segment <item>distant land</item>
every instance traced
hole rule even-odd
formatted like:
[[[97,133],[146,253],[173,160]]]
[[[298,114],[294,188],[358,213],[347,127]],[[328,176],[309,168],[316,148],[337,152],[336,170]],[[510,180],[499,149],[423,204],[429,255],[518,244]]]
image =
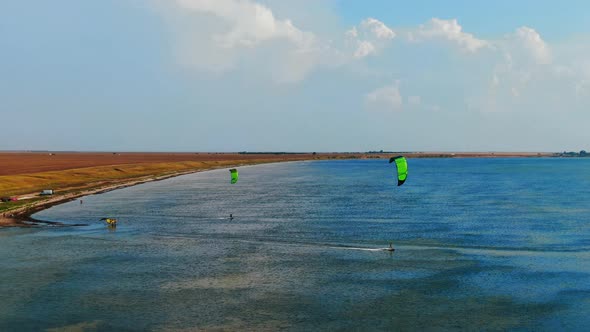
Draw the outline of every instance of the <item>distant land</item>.
[[[102,166],[141,164],[197,162],[201,163],[214,162],[228,162],[247,163],[248,161],[265,162],[300,160],[327,159],[355,159],[388,158],[394,155],[403,155],[409,158],[453,158],[536,157],[588,157],[590,154],[583,150],[579,152],[442,152],[383,151],[318,153],[314,152],[239,152],[229,153],[207,152],[87,152],[65,151],[38,151],[0,151],[0,176],[24,174],[52,171],[60,171],[79,168]]]
[[[411,152],[378,150],[380,151],[319,153],[313,152],[251,152],[245,151],[232,153],[198,152],[84,152],[62,151],[10,151],[0,152],[0,226],[24,226],[31,225],[30,214],[45,208],[84,196],[150,181],[154,181],[184,174],[213,169],[265,163],[310,160],[347,159],[386,159],[396,155],[403,155],[409,158],[500,158],[523,157],[589,157],[585,151],[556,153],[552,152]],[[54,194],[46,196],[40,195],[41,190],[53,190]]]

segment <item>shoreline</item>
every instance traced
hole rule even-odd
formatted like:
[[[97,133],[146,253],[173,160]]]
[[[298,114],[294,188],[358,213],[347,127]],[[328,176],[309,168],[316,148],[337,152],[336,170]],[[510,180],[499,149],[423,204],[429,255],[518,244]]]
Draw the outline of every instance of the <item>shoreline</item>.
[[[80,197],[105,193],[111,191],[142,184],[144,183],[160,181],[175,177],[223,168],[254,165],[256,164],[236,164],[232,166],[225,165],[206,169],[201,169],[186,171],[158,176],[149,176],[135,179],[123,180],[120,183],[86,189],[75,193],[57,194],[46,200],[32,203],[29,205],[5,212],[0,217],[0,229],[4,228],[17,227],[26,228],[47,225],[68,227],[73,226],[87,226],[87,224],[66,224],[58,222],[42,220],[31,217],[31,215],[54,206],[69,202],[77,199]]]
[[[35,213],[57,205],[72,201],[84,196],[93,195],[150,182],[159,181],[174,177],[217,169],[273,163],[277,163],[297,161],[308,161],[332,159],[362,159],[385,158],[390,154],[374,153],[376,154],[329,154],[298,156],[292,159],[242,160],[221,165],[208,165],[203,168],[197,168],[173,172],[168,174],[160,175],[145,175],[138,177],[119,180],[114,184],[111,179],[108,183],[96,183],[79,191],[71,192],[80,188],[73,186],[60,188],[61,191],[70,191],[63,194],[56,194],[50,198],[30,203],[20,207],[5,211],[0,214],[0,229],[14,227],[38,227],[42,225],[63,226],[83,226],[87,224],[67,224],[42,220],[30,217]],[[405,153],[410,158],[430,158],[445,157],[458,158],[473,157],[477,158],[502,157],[536,157],[541,156],[549,158],[550,154],[524,153],[477,153],[443,154],[431,153]]]

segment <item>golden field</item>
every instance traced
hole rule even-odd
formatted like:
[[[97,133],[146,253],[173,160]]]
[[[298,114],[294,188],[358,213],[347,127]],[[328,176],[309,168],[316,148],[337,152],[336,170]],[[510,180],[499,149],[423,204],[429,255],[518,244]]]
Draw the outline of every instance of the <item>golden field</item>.
[[[44,189],[54,189],[56,193],[107,185],[145,177],[157,177],[179,173],[194,172],[214,168],[271,162],[324,158],[324,155],[301,154],[278,155],[270,154],[187,154],[179,153],[175,154],[147,153],[112,154],[86,153],[58,153],[51,155],[47,153],[0,153],[0,197],[35,194]]]

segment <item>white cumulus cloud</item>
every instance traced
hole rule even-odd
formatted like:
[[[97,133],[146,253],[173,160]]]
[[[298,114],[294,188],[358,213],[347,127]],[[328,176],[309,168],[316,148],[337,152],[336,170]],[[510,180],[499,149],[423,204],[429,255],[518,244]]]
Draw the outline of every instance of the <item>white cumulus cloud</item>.
[[[519,46],[525,49],[533,58],[537,63],[542,64],[547,64],[551,62],[551,56],[549,48],[542,38],[538,32],[531,28],[523,26],[517,29],[515,33],[511,36],[515,41],[518,44],[513,46]]]
[[[230,26],[229,31],[215,36],[215,39],[224,47],[254,46],[265,41],[277,38],[283,38],[292,42],[301,47],[305,47],[312,43],[314,38],[313,34],[301,31],[288,19],[282,20],[277,19],[269,8],[257,3],[246,0],[175,0],[178,6],[187,10],[204,13],[211,14],[225,21]]]
[[[312,72],[322,75],[349,70],[358,78],[358,95],[371,109],[402,110],[402,106],[414,109],[429,110],[429,105],[438,104],[441,109],[451,109],[449,100],[467,100],[467,109],[506,112],[531,108],[547,108],[550,103],[540,101],[551,96],[553,105],[566,101],[565,95],[579,103],[569,108],[580,107],[590,94],[590,66],[586,56],[588,43],[580,42],[566,52],[546,42],[538,31],[531,27],[522,26],[494,39],[484,40],[465,30],[456,19],[433,18],[421,25],[401,28],[390,26],[373,17],[366,18],[347,30],[331,21],[316,17],[314,26],[303,15],[293,16],[297,11],[288,10],[294,5],[286,2],[281,5],[265,0],[154,0],[165,6],[164,15],[171,27],[176,54],[180,63],[196,70],[216,73],[220,78],[232,72],[252,80],[270,80],[276,82],[301,82],[310,77]],[[371,76],[389,80],[393,77],[404,77],[404,85],[413,95],[402,98],[398,82],[370,91],[371,80],[363,81],[362,76]],[[448,45],[451,50],[460,49],[464,54],[441,51],[434,60],[432,54],[420,53],[434,48],[416,44]],[[322,30],[317,27],[331,23],[331,29]],[[381,57],[378,61],[361,61],[369,57]],[[434,82],[449,82],[438,87]],[[396,43],[395,51],[389,47]]]
[[[335,62],[340,61],[327,44],[321,44],[314,33],[300,29],[288,18],[278,19],[269,7],[250,0],[176,0],[172,1],[159,1],[161,10],[174,32],[176,52],[180,64],[203,71],[218,73],[226,72],[245,65],[250,68],[259,68],[258,73],[262,73],[278,82],[287,82],[300,81],[316,66],[323,62],[329,57]]]
[[[353,27],[345,33],[349,43],[353,45],[354,49],[353,54],[354,58],[363,58],[370,55],[377,55],[381,49],[384,49],[390,40],[396,37],[396,33],[382,22],[373,18],[367,18],[361,22],[358,26]]]
[[[358,41],[358,46],[356,50],[355,49],[354,57],[357,58],[362,58],[369,55],[373,54],[377,51],[375,47],[371,42],[367,41]]]
[[[379,39],[392,39],[396,36],[395,32],[388,27],[382,22],[376,19],[372,18],[367,18],[361,22],[361,27],[366,30],[371,32],[373,35]]]
[[[462,28],[455,19],[446,20],[437,18],[432,18],[429,22],[421,26],[415,31],[410,33],[409,37],[411,41],[424,41],[434,39],[438,39],[443,40],[457,44],[462,49],[469,52],[475,52],[482,48],[489,46],[487,41],[476,38],[472,34],[464,32]]]
[[[403,101],[402,96],[399,90],[399,81],[396,81],[394,84],[382,87],[379,88],[365,95],[365,101],[369,109],[379,110],[394,111],[401,111],[402,109]]]

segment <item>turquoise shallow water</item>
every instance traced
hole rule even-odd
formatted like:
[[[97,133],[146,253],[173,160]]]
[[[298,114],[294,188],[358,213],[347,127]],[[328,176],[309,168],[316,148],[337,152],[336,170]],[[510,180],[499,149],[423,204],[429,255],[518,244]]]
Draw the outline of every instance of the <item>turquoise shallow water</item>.
[[[590,320],[590,159],[409,159],[410,177],[404,186],[396,187],[392,167],[384,160],[315,161],[241,167],[239,184],[230,185],[227,169],[189,175],[83,198],[84,203],[71,202],[37,213],[37,218],[74,223],[89,223],[83,227],[52,227],[0,230],[0,330],[17,331],[70,327],[85,330],[189,330],[193,329],[308,330],[431,330],[448,329],[493,330],[587,330]],[[108,215],[120,218],[117,230],[109,230],[99,219]],[[397,249],[393,255],[382,250],[391,240]]]

